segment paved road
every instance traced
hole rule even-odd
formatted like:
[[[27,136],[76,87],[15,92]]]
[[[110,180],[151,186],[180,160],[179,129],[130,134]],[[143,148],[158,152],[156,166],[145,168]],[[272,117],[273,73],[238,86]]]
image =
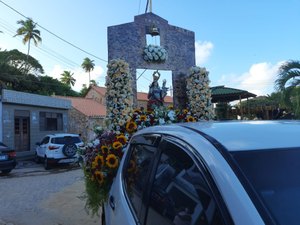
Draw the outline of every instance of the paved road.
[[[82,170],[78,167],[67,166],[65,167],[56,167],[46,172],[43,167],[32,162],[26,162],[20,162],[17,168],[11,172],[10,176],[0,176],[0,225],[78,225],[92,225],[96,224],[100,225],[100,219],[97,217],[92,217],[86,213],[84,207],[85,201],[79,197],[84,194],[84,183]]]

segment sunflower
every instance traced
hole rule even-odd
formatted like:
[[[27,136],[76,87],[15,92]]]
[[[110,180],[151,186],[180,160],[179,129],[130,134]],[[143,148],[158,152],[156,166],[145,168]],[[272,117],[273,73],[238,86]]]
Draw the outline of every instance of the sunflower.
[[[108,146],[104,145],[102,145],[101,148],[102,152],[104,153],[109,151],[109,150]]]
[[[188,116],[186,119],[187,122],[196,122],[196,119],[192,116]]]
[[[103,166],[104,164],[104,160],[103,156],[99,155],[97,155],[92,163],[92,168],[95,168],[99,166],[99,165]]]
[[[113,146],[113,148],[117,150],[118,149],[119,149],[124,145],[119,141],[115,141],[112,146]]]
[[[146,115],[141,115],[140,118],[141,121],[146,121],[147,117]]]
[[[189,111],[186,109],[184,109],[183,112],[185,114],[187,114]]]
[[[134,112],[135,113],[141,114],[141,110],[137,109],[135,109]]]
[[[117,168],[118,164],[118,158],[113,154],[109,154],[106,158],[106,165],[110,168]]]
[[[137,124],[133,121],[128,121],[126,124],[126,129],[129,133],[133,133],[137,128]]]
[[[173,105],[168,105],[168,109],[171,110],[175,109],[174,108]]]
[[[97,170],[94,174],[95,179],[100,183],[98,184],[103,184],[104,182],[104,174],[102,172],[98,171]]]
[[[122,143],[123,145],[127,142],[127,138],[122,134],[120,135],[119,135],[116,137],[118,141]]]

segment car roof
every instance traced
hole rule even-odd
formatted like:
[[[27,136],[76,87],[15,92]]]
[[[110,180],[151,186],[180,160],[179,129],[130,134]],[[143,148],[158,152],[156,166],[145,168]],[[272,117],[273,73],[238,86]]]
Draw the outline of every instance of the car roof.
[[[53,134],[50,134],[46,136],[54,137],[58,137],[73,136],[78,137],[79,135],[80,134],[66,133],[57,133]]]
[[[191,123],[182,123],[163,126],[155,126],[141,130],[141,133],[153,132],[158,133],[164,133],[172,135],[172,133],[176,136],[181,133],[183,138],[187,135],[187,129],[197,132],[210,137],[216,140],[225,147],[228,151],[235,151],[248,150],[263,149],[286,148],[300,147],[300,140],[299,136],[300,130],[300,121],[294,120],[289,121],[285,120],[269,121],[264,121],[207,121]]]

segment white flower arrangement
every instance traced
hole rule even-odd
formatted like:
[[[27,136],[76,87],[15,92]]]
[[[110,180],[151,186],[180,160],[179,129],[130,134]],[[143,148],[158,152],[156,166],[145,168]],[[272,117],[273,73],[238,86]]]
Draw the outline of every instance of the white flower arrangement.
[[[166,49],[160,46],[156,45],[150,45],[152,44],[145,46],[143,53],[143,57],[145,61],[150,62],[164,62],[167,58],[168,57]]]
[[[187,91],[188,103],[191,113],[195,116],[200,119],[207,120],[213,119],[214,117],[213,109],[211,101],[211,91],[209,87],[209,78],[208,76],[209,72],[204,68],[194,66],[189,69],[189,73],[187,79],[186,78],[187,85],[186,87]]]
[[[115,130],[119,125],[120,121],[126,121],[129,119],[128,112],[133,111],[133,102],[132,81],[132,77],[129,71],[129,65],[123,60],[119,59],[111,60],[107,66],[108,67],[106,81],[107,93],[106,91],[107,118],[109,123],[110,129]]]

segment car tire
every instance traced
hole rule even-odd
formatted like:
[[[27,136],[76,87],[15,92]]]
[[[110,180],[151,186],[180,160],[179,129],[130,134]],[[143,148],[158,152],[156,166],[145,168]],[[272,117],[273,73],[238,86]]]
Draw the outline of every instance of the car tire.
[[[76,154],[77,150],[77,146],[74,144],[65,144],[63,147],[62,151],[65,156],[68,157],[72,157]]]
[[[46,156],[44,159],[44,166],[45,170],[49,170],[51,168],[48,160]]]
[[[41,163],[41,159],[37,154],[36,152],[35,155],[35,159],[34,159],[37,164],[40,164]]]
[[[5,175],[9,174],[12,170],[10,169],[6,169],[8,170],[2,170],[1,172]]]

